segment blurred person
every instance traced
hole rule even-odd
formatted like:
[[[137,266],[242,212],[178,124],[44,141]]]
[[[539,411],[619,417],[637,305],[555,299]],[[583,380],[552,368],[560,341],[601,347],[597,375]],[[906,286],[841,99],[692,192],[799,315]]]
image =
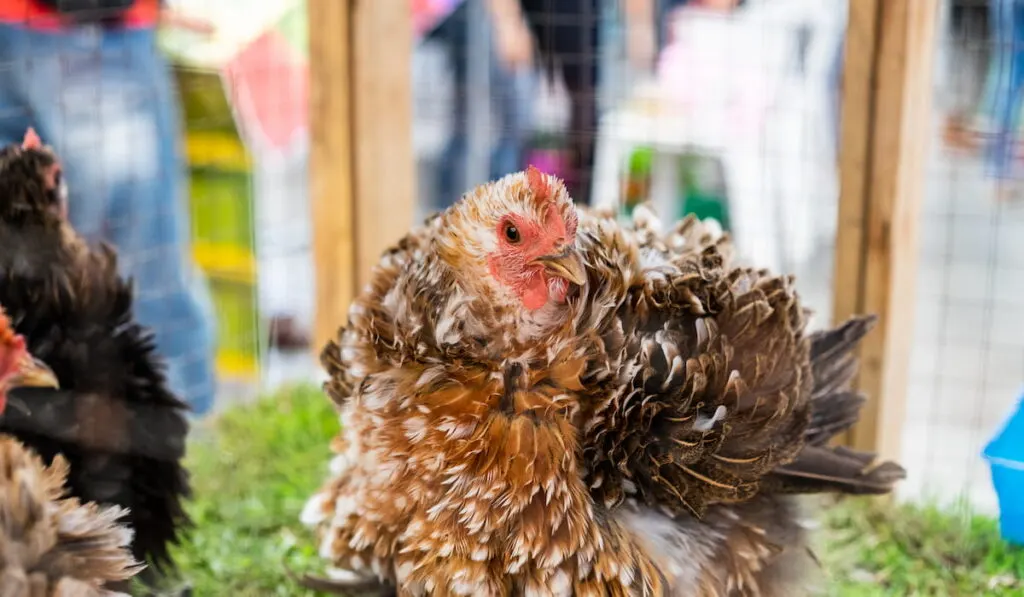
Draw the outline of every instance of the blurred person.
[[[692,145],[708,147],[721,164],[724,177],[724,210],[728,209],[730,230],[740,252],[755,261],[755,266],[778,270],[801,266],[813,253],[816,237],[814,224],[817,210],[806,190],[830,177],[815,174],[828,168],[819,144],[829,140],[823,133],[826,115],[827,63],[833,56],[834,47],[813,23],[828,7],[815,7],[813,0],[766,0],[742,3],[734,0],[692,0],[673,14],[670,40],[659,57],[658,81],[663,101],[690,124],[676,141],[680,148]],[[822,186],[813,196],[820,198],[831,196]],[[811,158],[826,168],[806,168]]]
[[[1024,0],[988,0],[988,26],[992,34],[993,46],[990,53],[983,95],[973,117],[957,112],[948,117],[944,133],[946,143],[955,148],[971,151],[980,150],[986,163],[987,173],[995,179],[997,199],[1003,201],[1020,197],[1023,189],[1015,179],[1016,172],[1019,113],[1024,90]]]
[[[434,207],[441,210],[455,202],[469,186],[485,181],[467,181],[468,147],[469,52],[477,49],[469,47],[469,27],[491,28],[491,35],[484,35],[490,66],[488,95],[497,120],[497,138],[489,156],[488,179],[493,180],[520,169],[527,140],[532,131],[532,113],[533,101],[529,38],[522,25],[510,22],[500,12],[488,11],[492,18],[475,21],[473,16],[479,14],[470,10],[469,3],[476,0],[462,0],[459,6],[427,37],[448,45],[448,55],[453,75],[453,119],[451,136],[441,158]],[[505,43],[499,48],[494,44],[495,36]],[[516,34],[527,35],[526,39],[517,39]]]
[[[121,273],[135,280],[137,320],[153,330],[158,350],[167,360],[169,385],[201,416],[211,408],[215,394],[213,309],[203,277],[192,262],[184,190],[185,164],[180,146],[182,132],[172,74],[156,45],[157,27],[161,23],[209,32],[208,25],[188,20],[164,9],[157,0],[110,0],[111,4],[131,5],[96,11],[97,2],[78,0],[0,0],[0,61],[8,68],[0,83],[0,143],[18,142],[30,125],[62,155],[70,197],[68,209],[71,222],[88,241],[107,241],[119,248]]]
[[[985,148],[985,156],[989,172],[997,182],[997,197],[1001,200],[1016,198],[1021,194],[1020,185],[1013,181],[1016,172],[1017,118],[1024,89],[1024,0],[989,0],[990,22],[994,36],[994,45],[989,72],[987,101],[983,102],[984,120],[988,122],[989,140]]]
[[[519,66],[530,64],[536,49],[541,67],[547,76],[552,78],[559,72],[569,96],[570,108],[570,123],[568,132],[569,158],[571,172],[565,183],[577,203],[590,204],[595,142],[598,124],[597,105],[597,88],[599,49],[600,0],[487,0],[496,21],[497,45],[501,58],[509,66]],[[655,53],[654,0],[624,0],[627,54],[634,67],[644,69],[652,68]]]
[[[973,128],[973,114],[977,114],[982,100],[979,96],[985,89],[984,79],[988,77],[986,71],[990,56],[989,48],[981,41],[991,39],[990,6],[975,0],[952,0],[947,11],[949,34],[953,43],[947,50],[945,68],[950,71],[947,75],[954,106],[947,116],[944,131],[944,142],[954,149],[969,151],[977,150],[979,141]]]

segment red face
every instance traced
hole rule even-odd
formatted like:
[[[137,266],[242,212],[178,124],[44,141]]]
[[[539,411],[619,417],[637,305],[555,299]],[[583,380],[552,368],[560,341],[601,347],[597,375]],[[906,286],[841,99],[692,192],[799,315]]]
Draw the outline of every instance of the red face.
[[[564,218],[553,203],[548,209],[542,221],[516,213],[508,214],[500,219],[496,231],[498,247],[487,259],[491,274],[499,281],[511,289],[520,299],[527,310],[536,310],[550,302],[564,303],[571,283],[582,284],[586,276],[578,257],[573,250],[577,225],[575,217]]]
[[[6,408],[8,390],[18,387],[59,387],[56,377],[50,368],[36,359],[28,352],[24,338],[14,332],[6,315],[0,309],[0,414]]]

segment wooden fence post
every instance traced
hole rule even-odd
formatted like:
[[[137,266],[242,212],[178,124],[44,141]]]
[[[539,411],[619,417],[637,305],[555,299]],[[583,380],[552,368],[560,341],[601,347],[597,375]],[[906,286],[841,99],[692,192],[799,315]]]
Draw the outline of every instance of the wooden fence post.
[[[834,317],[839,322],[857,313],[878,313],[881,325],[865,340],[860,352],[861,368],[855,386],[870,397],[859,422],[847,440],[852,447],[876,451],[890,459],[899,456],[913,328],[918,254],[918,230],[925,177],[924,166],[932,131],[931,100],[938,0],[850,0],[844,67],[839,219],[834,278]]]
[[[411,72],[413,33],[410,3],[406,0],[308,0],[308,21],[310,45],[311,123],[310,190],[316,284],[316,314],[313,349],[317,353],[346,321],[349,304],[384,249],[407,232],[414,210],[416,182],[412,138],[412,113]]]

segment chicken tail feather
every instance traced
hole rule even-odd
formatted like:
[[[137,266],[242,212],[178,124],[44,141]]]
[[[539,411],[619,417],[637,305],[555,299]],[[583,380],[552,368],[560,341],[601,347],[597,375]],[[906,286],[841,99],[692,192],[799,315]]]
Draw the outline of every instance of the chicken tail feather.
[[[810,338],[810,355],[813,383],[811,398],[811,419],[805,433],[805,439],[810,445],[821,446],[852,427],[858,420],[861,408],[866,401],[865,396],[850,389],[857,371],[858,363],[856,352],[860,342],[874,326],[877,320],[875,316],[854,317],[837,328],[815,332]]]
[[[899,465],[890,461],[878,461],[875,455],[840,446],[834,447],[806,446],[794,462],[775,468],[771,479],[765,484],[778,493],[814,493],[829,492],[859,495],[887,494],[891,491],[895,483],[905,478],[907,472]]]
[[[806,444],[794,461],[775,468],[768,483],[775,492],[792,493],[836,492],[850,494],[884,494],[891,491],[895,483],[905,478],[905,470],[894,462],[878,461],[876,455],[840,446],[827,446],[828,442],[851,428],[858,420],[866,398],[851,388],[858,364],[856,350],[860,342],[873,327],[877,320],[875,316],[854,317],[837,328],[817,332],[810,337],[810,353],[813,381],[810,422],[805,432]]]

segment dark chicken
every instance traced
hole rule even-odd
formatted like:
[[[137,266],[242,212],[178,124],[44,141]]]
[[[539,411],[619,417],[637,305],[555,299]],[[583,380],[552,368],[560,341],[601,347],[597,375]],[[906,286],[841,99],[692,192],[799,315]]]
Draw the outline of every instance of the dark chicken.
[[[9,597],[114,597],[121,594],[104,590],[107,582],[127,581],[142,568],[132,559],[128,547],[133,532],[117,522],[126,512],[118,507],[101,508],[94,504],[83,504],[78,499],[65,497],[65,480],[68,470],[67,462],[59,456],[47,467],[40,458],[11,436],[0,434],[0,594]],[[34,358],[26,349],[24,338],[12,331],[8,318],[0,308],[0,417],[7,403],[7,393],[14,388],[57,388],[57,379],[49,368]]]
[[[155,351],[152,335],[132,319],[132,284],[118,274],[116,255],[109,246],[91,247],[78,237],[65,218],[65,192],[57,159],[30,130],[23,144],[0,149],[0,299],[19,333],[25,337],[30,351],[49,365],[60,381],[61,389],[35,389],[12,393],[14,404],[0,422],[0,431],[13,435],[49,463],[60,453],[69,463],[68,486],[72,497],[128,509],[127,523],[136,531],[131,547],[135,557],[160,569],[170,564],[169,548],[188,521],[182,505],[189,492],[188,475],[182,466],[187,428],[186,405],[167,389],[163,363]]]
[[[325,388],[341,409],[343,425],[329,482],[308,504],[303,519],[319,530],[322,555],[356,583],[379,582],[404,595],[549,595],[794,596],[806,593],[813,565],[800,504],[792,494],[819,493],[882,494],[904,475],[902,467],[827,443],[855,422],[864,397],[850,390],[857,343],[871,328],[872,318],[857,318],[836,329],[811,334],[791,279],[731,264],[730,245],[690,218],[662,235],[644,209],[627,228],[608,215],[577,211],[560,182],[533,169],[478,188],[388,251],[351,309],[349,323],[321,357],[332,378]]]

